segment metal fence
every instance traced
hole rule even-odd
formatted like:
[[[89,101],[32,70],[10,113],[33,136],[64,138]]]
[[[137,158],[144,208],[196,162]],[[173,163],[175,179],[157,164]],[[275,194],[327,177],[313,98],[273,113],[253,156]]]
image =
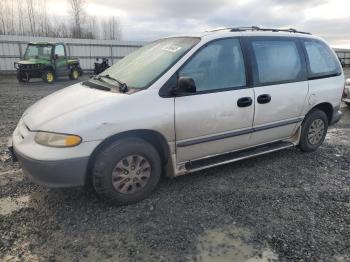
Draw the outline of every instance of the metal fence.
[[[350,49],[336,49],[338,48],[334,49],[338,56],[344,66],[350,66]]]
[[[89,70],[93,69],[93,64],[96,58],[108,58],[111,63],[115,63],[122,58],[145,44],[145,42],[135,41],[124,41],[102,40],[79,39],[59,38],[36,37],[16,36],[0,35],[0,72],[10,72],[14,71],[14,62],[20,60],[23,56],[28,42],[54,42],[52,43],[61,42],[66,43],[68,56],[79,57],[83,70]]]
[[[145,42],[127,41],[100,40],[80,39],[58,38],[36,37],[18,36],[0,35],[0,72],[10,72],[14,71],[14,62],[22,58],[24,54],[26,46],[28,42],[66,42],[68,55],[74,57],[79,57],[83,70],[92,70],[95,59],[105,57],[109,59],[112,64],[116,62],[133,51],[145,44]],[[350,49],[334,49],[344,66],[350,66]]]

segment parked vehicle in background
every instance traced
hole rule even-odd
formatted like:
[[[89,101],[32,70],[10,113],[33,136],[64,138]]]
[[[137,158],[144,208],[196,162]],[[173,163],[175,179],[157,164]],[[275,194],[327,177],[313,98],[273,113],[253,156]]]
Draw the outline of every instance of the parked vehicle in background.
[[[343,100],[350,108],[350,78],[348,78],[345,83],[345,86],[343,94]]]
[[[102,58],[102,62],[100,63],[99,64],[99,59],[97,58],[95,63],[94,64],[94,75],[97,75],[101,73],[106,70],[106,69],[110,67],[109,62],[107,58]]]
[[[68,76],[72,80],[77,80],[82,74],[82,70],[78,58],[69,58],[67,55],[65,43],[56,43],[41,42],[37,43],[28,43],[23,60],[14,63],[14,65],[17,70],[17,78],[19,82],[28,82],[32,78],[42,78],[46,82],[51,84],[55,81],[56,77],[63,76]]]
[[[172,177],[296,146],[306,152],[314,151],[323,143],[328,127],[341,118],[340,106],[344,85],[344,73],[335,53],[321,38],[293,30],[250,28],[228,28],[197,35],[162,39],[149,44],[132,53],[99,75],[87,81],[72,86],[46,97],[26,110],[14,131],[10,147],[21,163],[24,172],[36,183],[51,187],[68,187],[92,184],[96,192],[107,201],[120,204],[128,204],[144,199],[155,189],[162,174]]]

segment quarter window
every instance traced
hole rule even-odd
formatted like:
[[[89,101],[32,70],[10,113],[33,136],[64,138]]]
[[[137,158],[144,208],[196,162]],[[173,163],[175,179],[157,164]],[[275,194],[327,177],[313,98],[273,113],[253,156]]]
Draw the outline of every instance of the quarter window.
[[[296,43],[293,41],[283,40],[279,41],[263,40],[253,40],[252,45],[253,51],[255,55],[257,66],[257,79],[260,84],[269,84],[293,81],[297,81],[302,73],[302,64],[301,60]]]
[[[320,77],[330,75],[336,75],[340,73],[339,64],[334,55],[328,47],[321,42],[317,41],[305,41],[304,43],[309,62],[309,73],[311,78]]]
[[[179,76],[191,77],[195,82],[197,91],[207,91],[220,89],[241,87],[246,85],[245,66],[239,40],[237,39],[222,39],[211,43],[199,50],[183,68],[179,71]]]
[[[55,48],[55,55],[58,55],[58,57],[65,57],[65,53],[64,46],[62,45],[57,45]]]

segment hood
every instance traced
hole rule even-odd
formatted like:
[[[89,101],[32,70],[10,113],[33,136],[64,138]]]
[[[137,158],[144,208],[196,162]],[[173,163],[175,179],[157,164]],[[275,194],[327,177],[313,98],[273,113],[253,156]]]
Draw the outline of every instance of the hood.
[[[16,63],[19,63],[17,64],[27,65],[40,64],[47,63],[51,62],[47,59],[37,59],[33,58],[33,59],[22,60]]]
[[[23,120],[30,130],[41,130],[42,126],[47,124],[51,121],[75,111],[79,110],[83,112],[89,107],[90,109],[95,106],[97,111],[99,107],[98,104],[103,103],[107,104],[111,103],[115,103],[122,99],[126,99],[129,95],[118,93],[114,93],[91,88],[90,88],[79,83],[60,90],[40,100],[28,108],[23,115]]]

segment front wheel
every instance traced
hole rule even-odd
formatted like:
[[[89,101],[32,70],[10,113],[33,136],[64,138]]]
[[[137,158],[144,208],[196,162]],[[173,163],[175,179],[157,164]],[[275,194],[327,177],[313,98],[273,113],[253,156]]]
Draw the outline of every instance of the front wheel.
[[[17,72],[17,76],[16,74],[18,82],[29,82],[29,76],[24,74],[24,73],[18,70]]]
[[[150,195],[157,185],[159,181],[161,173],[161,161],[157,151],[150,143],[138,138],[126,138],[114,142],[109,145],[101,152],[96,157],[92,173],[92,180],[93,186],[97,194],[103,199],[113,204],[129,204],[137,202],[145,198]]]
[[[327,133],[328,127],[328,120],[327,116],[324,111],[318,109],[314,109],[309,113],[306,116],[302,124],[301,136],[299,144],[299,148],[303,151],[308,152],[315,151],[323,142]]]
[[[42,78],[44,82],[51,84],[54,82],[55,78],[54,72],[51,70],[45,70],[43,73]]]

